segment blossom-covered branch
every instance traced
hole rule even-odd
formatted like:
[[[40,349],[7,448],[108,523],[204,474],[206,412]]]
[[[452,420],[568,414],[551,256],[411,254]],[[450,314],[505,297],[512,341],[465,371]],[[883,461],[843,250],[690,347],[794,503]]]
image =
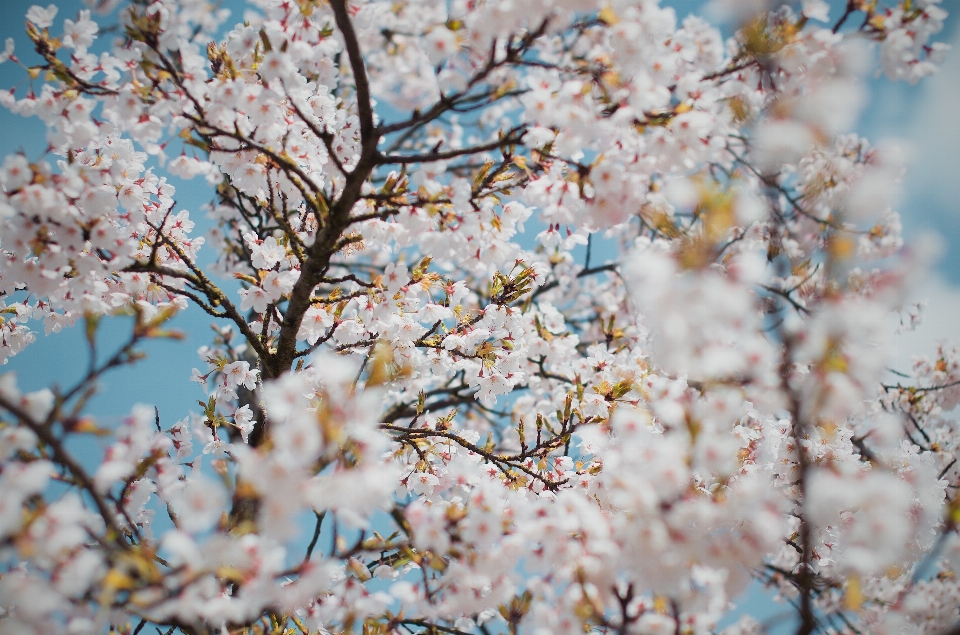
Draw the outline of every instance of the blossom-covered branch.
[[[957,404],[960,399],[960,353],[947,345],[887,379],[888,316],[899,313],[904,329],[918,321],[920,308],[904,306],[906,292],[927,265],[923,249],[904,250],[899,216],[888,206],[903,168],[896,153],[852,134],[875,50],[888,77],[914,82],[932,73],[947,49],[933,39],[946,15],[937,2],[850,3],[834,17],[826,3],[716,3],[735,35],[650,0],[419,1],[256,0],[230,31],[227,12],[199,0],[138,0],[118,9],[123,33],[104,46],[89,10],[55,27],[56,6],[30,8],[26,26],[34,51],[20,54],[9,43],[0,60],[24,66],[25,85],[0,94],[0,106],[45,124],[48,145],[6,157],[0,170],[0,359],[29,354],[39,321],[48,333],[84,324],[92,357],[79,383],[67,389],[21,393],[12,374],[0,377],[0,629],[26,633],[293,633],[627,633],[755,634],[768,628],[750,616],[722,621],[752,579],[776,590],[798,633],[941,633],[960,623]],[[181,310],[203,310],[216,322],[192,377],[199,408],[173,423],[155,407],[139,406],[117,427],[104,427],[85,408],[102,376],[139,359],[143,340],[173,337],[165,322]],[[166,175],[205,179],[212,191],[201,233]],[[102,360],[95,327],[104,316],[134,315],[131,340]],[[99,456],[77,451],[88,434],[104,440]]]

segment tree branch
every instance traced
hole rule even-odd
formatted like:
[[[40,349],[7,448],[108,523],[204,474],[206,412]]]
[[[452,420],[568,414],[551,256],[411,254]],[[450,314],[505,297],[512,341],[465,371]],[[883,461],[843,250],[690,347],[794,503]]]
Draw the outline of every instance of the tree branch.
[[[333,11],[337,27],[343,36],[355,82],[361,137],[365,139],[374,135],[373,110],[371,105],[369,87],[365,65],[356,35],[348,13],[346,0],[331,0],[330,4]]]

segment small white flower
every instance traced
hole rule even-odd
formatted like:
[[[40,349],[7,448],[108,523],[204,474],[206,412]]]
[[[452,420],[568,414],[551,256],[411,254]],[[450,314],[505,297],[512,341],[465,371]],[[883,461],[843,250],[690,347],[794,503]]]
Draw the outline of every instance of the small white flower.
[[[191,533],[199,533],[211,528],[219,519],[228,499],[223,487],[219,482],[198,474],[185,481],[173,497],[173,502],[177,512],[179,525],[184,530]]]
[[[249,405],[244,405],[236,410],[234,414],[234,422],[239,431],[244,442],[248,442],[248,437],[254,426],[253,415]]]
[[[31,22],[39,28],[44,29],[51,26],[58,11],[58,9],[55,5],[51,4],[45,9],[37,5],[31,6],[26,15],[27,20]]]
[[[91,20],[89,10],[81,11],[77,22],[68,19],[64,21],[64,34],[63,43],[79,52],[85,52],[95,39],[98,31],[98,27],[97,23]]]
[[[7,61],[12,58],[14,53],[15,43],[13,38],[7,38],[5,42],[5,46],[4,50],[0,55],[0,64]]]

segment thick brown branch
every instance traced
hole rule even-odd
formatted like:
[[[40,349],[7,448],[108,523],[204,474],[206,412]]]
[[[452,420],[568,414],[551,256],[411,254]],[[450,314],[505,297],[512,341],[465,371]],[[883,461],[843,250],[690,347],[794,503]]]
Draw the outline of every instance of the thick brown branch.
[[[345,47],[347,52],[354,77],[361,134],[361,138],[367,138],[374,134],[373,110],[371,105],[369,87],[365,65],[359,45],[358,40],[348,13],[346,0],[331,0],[331,7],[333,11],[337,27],[344,39]]]

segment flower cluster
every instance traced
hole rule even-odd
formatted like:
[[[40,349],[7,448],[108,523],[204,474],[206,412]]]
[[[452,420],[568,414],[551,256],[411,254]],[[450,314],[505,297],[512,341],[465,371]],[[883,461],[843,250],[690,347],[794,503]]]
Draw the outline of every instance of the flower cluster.
[[[946,17],[936,2],[850,3],[832,25],[826,2],[728,8],[735,35],[650,0],[450,0],[255,0],[233,30],[220,29],[229,15],[198,0],[137,0],[121,11],[122,35],[108,45],[88,10],[58,26],[56,6],[31,8],[26,17],[34,60],[7,45],[0,62],[23,64],[30,82],[0,94],[0,106],[45,123],[47,151],[4,157],[0,171],[0,361],[25,352],[41,319],[48,334],[82,321],[93,353],[102,316],[133,316],[130,340],[111,358],[94,357],[76,386],[22,394],[12,373],[0,379],[0,631],[24,633],[178,632],[209,633],[761,633],[765,627],[748,616],[724,628],[731,604],[755,579],[795,606],[799,633],[934,633],[960,622],[957,405],[960,400],[960,352],[946,345],[885,384],[891,313],[915,324],[920,307],[903,307],[905,291],[924,267],[921,254],[902,253],[901,223],[891,204],[902,168],[896,151],[852,134],[875,48],[889,77],[914,81],[932,72],[946,49],[932,40]],[[144,340],[178,338],[166,323],[189,306],[217,322],[192,377],[200,408],[171,425],[156,407],[140,406],[111,428],[83,411],[99,377],[140,358]],[[213,195],[203,220],[180,207],[168,176],[209,183]]]

